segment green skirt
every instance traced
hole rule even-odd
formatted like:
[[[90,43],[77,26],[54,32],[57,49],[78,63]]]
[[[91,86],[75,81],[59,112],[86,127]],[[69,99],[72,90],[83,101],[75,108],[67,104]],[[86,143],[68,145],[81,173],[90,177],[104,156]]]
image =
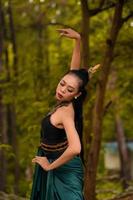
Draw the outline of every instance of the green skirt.
[[[83,165],[80,157],[76,155],[73,159],[61,166],[53,170],[48,171],[48,172],[44,170],[37,164],[36,163],[35,169],[35,173],[34,173],[32,189],[30,200],[78,200],[82,200],[84,199],[83,194]],[[37,155],[42,156],[44,156],[43,150],[41,149],[40,148]],[[54,159],[48,158],[49,162],[53,162]]]

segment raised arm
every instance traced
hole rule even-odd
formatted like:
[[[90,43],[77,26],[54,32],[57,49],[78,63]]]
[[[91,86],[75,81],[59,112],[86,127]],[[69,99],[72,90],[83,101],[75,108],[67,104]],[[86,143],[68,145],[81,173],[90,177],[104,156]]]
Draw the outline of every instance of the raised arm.
[[[80,42],[81,44],[80,39],[81,38],[77,38],[76,40],[75,38],[75,45],[73,50],[71,62],[70,67],[70,69],[79,69],[80,67],[81,61],[80,46]]]
[[[79,33],[74,30],[69,28],[70,29],[58,29],[58,32],[59,30],[61,36],[64,36],[68,38],[73,39],[75,44],[74,45],[73,54],[72,52],[72,57],[70,65],[70,69],[78,69],[80,68],[81,60],[81,54],[80,49],[81,41],[81,37]]]

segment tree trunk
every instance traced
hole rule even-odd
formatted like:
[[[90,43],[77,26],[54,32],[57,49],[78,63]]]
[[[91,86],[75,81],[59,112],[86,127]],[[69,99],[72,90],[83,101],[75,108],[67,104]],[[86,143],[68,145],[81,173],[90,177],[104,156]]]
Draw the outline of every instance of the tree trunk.
[[[10,119],[10,123],[8,120],[8,127],[10,124],[11,136],[11,142],[13,149],[13,153],[15,154],[14,163],[14,190],[15,194],[18,194],[19,192],[19,177],[20,171],[19,166],[18,145],[17,135],[16,124],[16,117],[15,108],[13,104],[9,104],[11,105],[8,105],[8,119]]]
[[[13,65],[14,78],[15,77],[19,76],[18,75],[18,68],[17,64],[18,62],[17,49],[16,40],[16,36],[15,31],[13,18],[12,7],[11,0],[9,0],[8,3],[8,12],[9,20],[10,32],[11,40],[13,47],[13,55],[14,57],[13,62],[14,60]]]
[[[86,164],[88,158],[88,154],[90,146],[92,139],[92,113],[94,104],[93,106],[93,104],[87,109],[86,107],[87,112],[85,113],[84,118],[87,119],[87,123],[88,124],[84,123],[83,138],[83,142],[84,152],[83,150],[84,154],[84,160]],[[88,98],[87,100],[89,100]],[[90,90],[89,91],[90,93]]]
[[[111,63],[113,59],[114,46],[115,46],[116,41],[121,25],[122,12],[124,3],[124,0],[119,0],[117,4],[116,5],[110,33],[108,38],[106,42],[106,46],[105,53],[102,64],[102,68],[96,93],[96,100],[93,115],[93,138],[88,157],[85,180],[85,194],[86,200],[95,200],[96,198],[95,194],[96,184],[96,175],[99,157],[100,149],[101,145],[102,131],[103,109],[104,111],[104,101],[106,86],[109,74]]]
[[[49,66],[49,53],[48,49],[49,37],[48,33],[47,26],[44,27],[43,24],[45,19],[45,15],[41,14],[40,15],[42,17],[39,17],[36,23],[37,31],[37,58],[36,67],[37,69],[36,74],[34,77],[34,88],[36,96],[36,100],[42,100],[43,94],[44,94],[48,93],[49,89],[49,71],[50,73]],[[41,13],[41,9],[40,12]],[[42,29],[44,28],[44,30]]]
[[[90,21],[89,15],[89,11],[88,4],[87,0],[81,0],[81,4],[82,18],[82,34],[81,32],[82,38],[82,62],[83,60],[82,66],[86,68],[88,68],[89,60],[89,19]]]
[[[17,52],[16,37],[14,25],[11,0],[9,0],[8,3],[8,15],[9,19],[10,35],[10,39],[12,43],[13,47],[13,56],[14,54],[13,61],[13,67],[14,81],[14,85],[12,97],[12,103],[7,105],[8,115],[8,131],[10,128],[11,138],[11,144],[13,148],[13,151],[15,155],[14,170],[14,190],[15,194],[18,194],[19,190],[19,167],[18,150],[17,132],[16,127],[16,115],[15,106],[14,97],[16,96],[17,90],[16,91],[17,86],[18,70],[18,59]],[[6,68],[7,72],[6,70],[7,75],[7,79],[10,80],[10,73],[8,68]]]
[[[88,0],[81,0],[81,4],[82,18],[82,28],[81,32],[82,44],[82,67],[86,67],[84,68],[88,69],[89,63],[89,32],[90,22],[89,9],[89,5],[87,1]],[[90,143],[90,137],[91,131],[92,125],[91,127],[92,112],[92,108],[88,108],[87,113],[84,114],[86,115],[88,119],[88,115],[89,116],[88,123],[89,121],[89,125],[84,125],[83,138],[83,152],[84,156],[83,156],[85,163],[86,161],[88,151],[88,147]],[[88,89],[89,91],[89,93],[91,93],[90,89],[90,85]],[[88,98],[87,99],[88,101]]]
[[[130,161],[127,147],[126,142],[126,140],[123,127],[122,121],[120,117],[118,112],[115,112],[115,117],[116,131],[116,135],[118,143],[118,147],[120,156],[121,164],[121,175],[122,179],[123,189],[125,189],[129,186],[127,182],[131,180],[131,176]]]
[[[6,112],[5,107],[3,103],[3,89],[0,88],[0,143],[2,144],[6,144],[7,142],[7,137],[6,120],[5,114]],[[7,168],[7,164],[6,157],[4,149],[3,150],[0,146],[0,178],[1,176],[0,185],[0,190],[5,191],[6,189],[6,180]],[[0,73],[4,72],[3,71],[3,65],[2,61],[3,51],[3,44],[4,36],[3,31],[4,27],[3,20],[4,15],[3,12],[2,3],[0,0]]]

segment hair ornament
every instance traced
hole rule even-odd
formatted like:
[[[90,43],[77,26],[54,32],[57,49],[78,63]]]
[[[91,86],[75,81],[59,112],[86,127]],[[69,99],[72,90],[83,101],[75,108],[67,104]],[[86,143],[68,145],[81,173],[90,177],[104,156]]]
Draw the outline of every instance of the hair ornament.
[[[91,78],[96,71],[97,73],[97,71],[100,67],[102,65],[98,64],[93,67],[90,67],[88,70],[88,72],[90,76]]]

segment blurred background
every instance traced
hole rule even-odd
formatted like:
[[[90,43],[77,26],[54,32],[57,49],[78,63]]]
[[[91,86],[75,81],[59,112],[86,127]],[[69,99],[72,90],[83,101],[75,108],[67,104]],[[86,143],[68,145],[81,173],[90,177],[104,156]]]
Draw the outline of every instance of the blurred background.
[[[59,28],[72,28],[81,33],[82,39],[82,66],[89,68],[97,63],[101,63],[101,68],[98,72],[91,80],[87,88],[88,94],[84,107],[84,133],[83,137],[85,170],[85,187],[84,192],[87,200],[106,200],[120,197],[120,199],[133,198],[133,165],[133,124],[132,120],[133,106],[132,102],[133,84],[133,73],[132,69],[133,63],[132,55],[133,49],[133,2],[130,0],[57,0],[0,0],[0,192],[0,199],[28,199],[31,191],[33,171],[34,167],[30,160],[35,156],[40,140],[40,122],[43,117],[53,106],[55,102],[54,98],[56,85],[65,72],[69,69],[72,51],[74,45],[72,40],[66,38],[60,37],[56,30]]]

